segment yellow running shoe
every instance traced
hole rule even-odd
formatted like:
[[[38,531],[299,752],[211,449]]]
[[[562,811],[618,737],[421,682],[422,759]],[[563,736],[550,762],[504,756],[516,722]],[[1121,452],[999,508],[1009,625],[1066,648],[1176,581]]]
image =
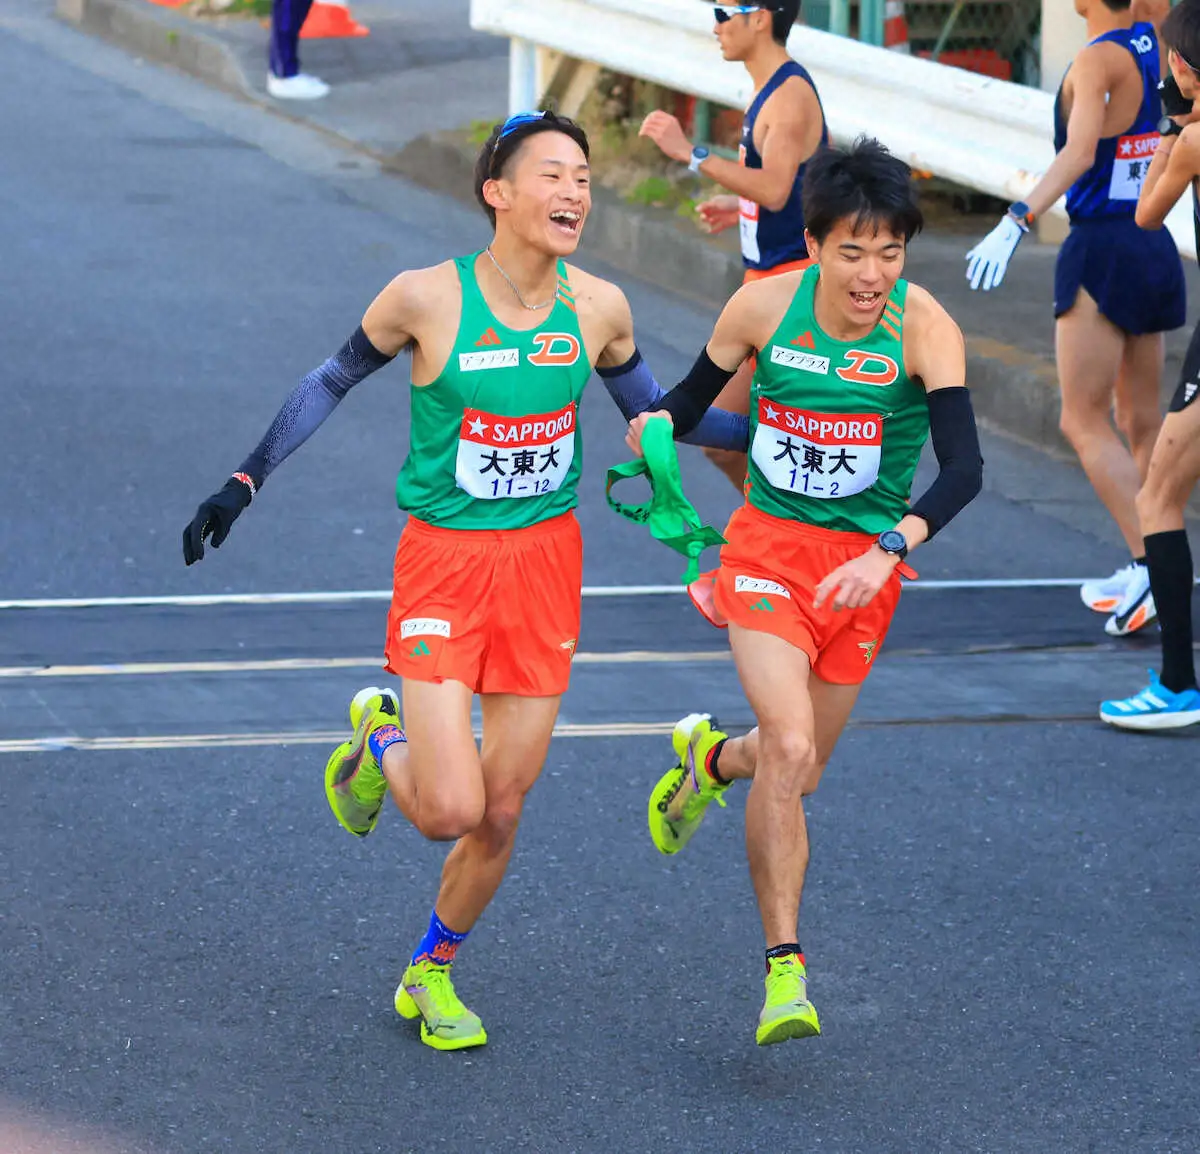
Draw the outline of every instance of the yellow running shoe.
[[[409,965],[396,992],[394,1002],[396,1012],[408,1021],[421,1017],[421,1039],[424,1044],[438,1050],[451,1051],[484,1045],[487,1041],[487,1035],[478,1016],[465,1007],[456,994],[450,978],[450,966],[442,966],[424,960]]]
[[[662,777],[650,795],[648,814],[649,830],[655,845],[663,854],[674,854],[683,849],[701,823],[710,802],[715,800],[722,808],[726,805],[722,795],[730,787],[715,782],[704,768],[709,753],[716,744],[728,736],[717,728],[715,720],[709,714],[691,714],[677,723],[673,733],[673,745],[680,763]]]
[[[821,1031],[818,1016],[814,1006],[807,999],[805,965],[796,953],[768,959],[768,971],[765,979],[766,995],[756,1032],[756,1043],[761,1046],[783,1042],[795,1038],[802,1038],[819,1035]]]
[[[371,752],[368,740],[373,731],[390,724],[402,734],[399,724],[399,702],[392,690],[369,687],[360,691],[351,702],[350,713],[354,734],[334,750],[325,767],[325,782],[327,799],[335,817],[344,828],[359,837],[366,837],[376,826],[388,788],[380,766]]]

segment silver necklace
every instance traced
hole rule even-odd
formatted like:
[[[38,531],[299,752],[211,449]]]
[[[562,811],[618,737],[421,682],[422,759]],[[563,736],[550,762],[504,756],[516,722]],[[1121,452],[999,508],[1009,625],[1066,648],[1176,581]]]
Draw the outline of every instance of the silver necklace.
[[[540,311],[553,305],[557,298],[557,294],[546,302],[538,304],[528,304],[517,285],[501,266],[488,246],[486,251],[494,266],[513,291],[522,307],[530,311]]]

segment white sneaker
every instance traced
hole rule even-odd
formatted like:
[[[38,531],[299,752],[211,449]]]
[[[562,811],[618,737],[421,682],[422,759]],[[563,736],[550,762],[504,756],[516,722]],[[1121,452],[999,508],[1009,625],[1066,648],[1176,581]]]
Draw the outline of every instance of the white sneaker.
[[[267,79],[267,90],[270,95],[278,99],[309,100],[318,99],[327,95],[330,90],[329,85],[313,75],[301,73],[285,78],[278,77],[269,72]]]
[[[1124,636],[1143,628],[1157,618],[1157,613],[1150,587],[1148,568],[1144,566],[1134,566],[1136,571],[1128,585],[1124,596],[1105,625],[1105,631],[1108,635],[1116,637]]]
[[[1080,588],[1081,599],[1086,606],[1094,611],[1109,614],[1114,612],[1124,597],[1130,583],[1136,576],[1136,569],[1141,568],[1133,561],[1124,567],[1117,570],[1109,577],[1093,579],[1083,583]]]

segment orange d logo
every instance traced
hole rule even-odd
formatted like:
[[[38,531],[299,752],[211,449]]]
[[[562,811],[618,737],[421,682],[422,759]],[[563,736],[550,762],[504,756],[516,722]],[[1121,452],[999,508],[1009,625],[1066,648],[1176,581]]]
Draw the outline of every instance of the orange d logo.
[[[538,333],[532,338],[537,350],[527,358],[530,364],[541,367],[557,366],[561,367],[573,365],[577,362],[582,351],[580,342],[574,335],[563,333]]]
[[[836,369],[837,375],[847,382],[883,387],[893,384],[899,377],[900,371],[896,361],[884,355],[854,349],[844,354],[848,364]]]

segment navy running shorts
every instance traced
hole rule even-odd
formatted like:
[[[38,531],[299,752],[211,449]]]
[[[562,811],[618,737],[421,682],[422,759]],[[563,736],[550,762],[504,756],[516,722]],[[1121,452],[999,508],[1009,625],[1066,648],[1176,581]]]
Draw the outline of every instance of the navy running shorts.
[[[1172,236],[1166,229],[1141,230],[1131,217],[1074,222],[1056,261],[1054,303],[1056,320],[1073,306],[1081,287],[1095,300],[1101,314],[1124,332],[1135,335],[1168,331],[1181,327],[1186,321],[1186,292],[1182,264]]]

